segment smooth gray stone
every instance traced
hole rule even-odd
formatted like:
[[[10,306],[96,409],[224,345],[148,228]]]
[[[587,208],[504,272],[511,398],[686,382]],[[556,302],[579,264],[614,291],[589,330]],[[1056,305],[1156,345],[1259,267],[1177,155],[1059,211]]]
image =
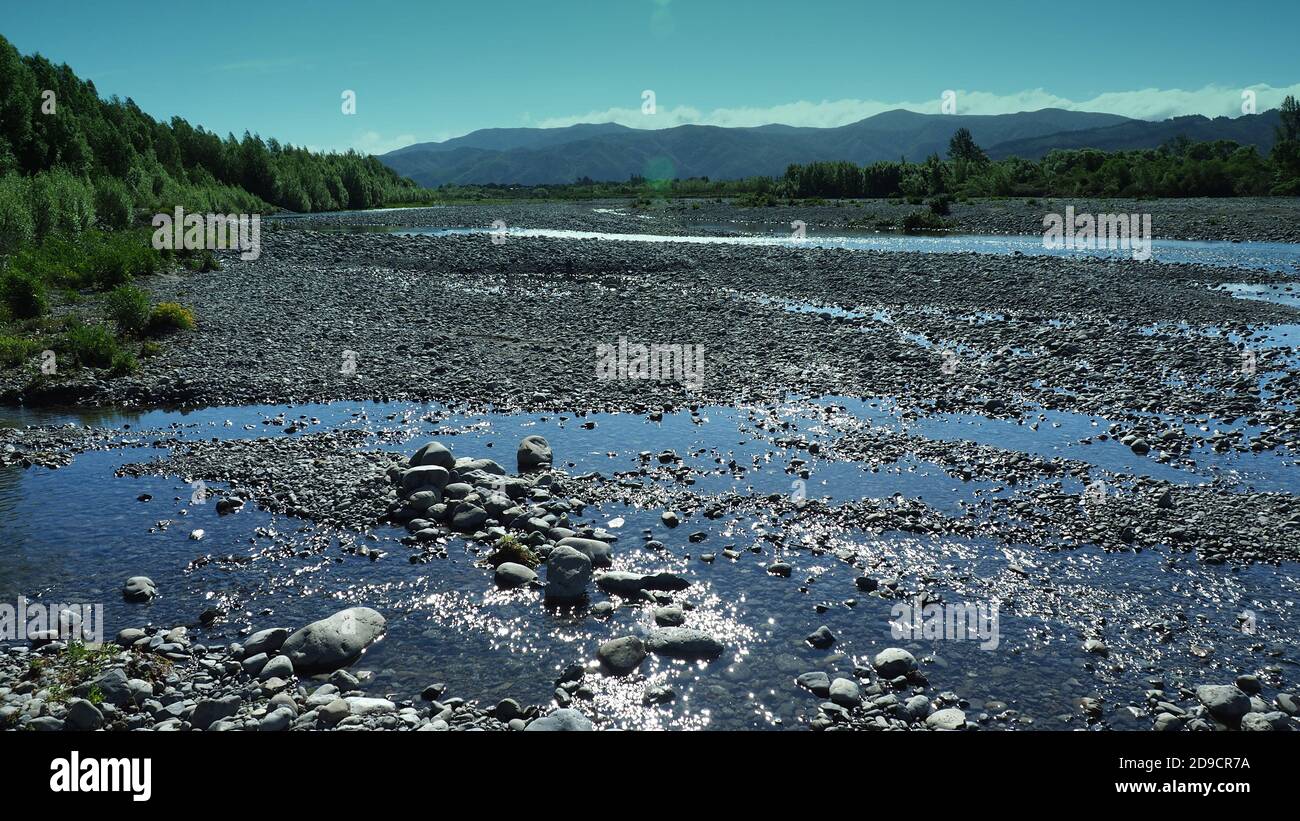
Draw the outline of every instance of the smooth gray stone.
[[[301,675],[329,672],[348,666],[358,660],[368,647],[382,636],[386,629],[386,621],[380,613],[368,607],[354,607],[339,612],[303,627],[288,637],[281,648],[282,654],[288,657],[297,673]]]

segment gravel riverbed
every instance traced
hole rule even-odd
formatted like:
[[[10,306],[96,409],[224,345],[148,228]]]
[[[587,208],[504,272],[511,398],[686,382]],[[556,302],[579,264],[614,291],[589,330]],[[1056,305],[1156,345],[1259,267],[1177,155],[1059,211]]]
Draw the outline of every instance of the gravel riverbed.
[[[1234,298],[1227,284],[1292,294],[1290,277],[1258,270],[1114,259],[919,253],[479,235],[399,236],[358,227],[517,225],[608,232],[703,233],[698,225],[765,221],[726,204],[638,211],[613,203],[449,207],[317,216],[268,223],[256,262],[225,256],[222,271],[147,279],[152,295],[194,307],[199,328],[169,339],[139,374],[115,379],[84,372],[40,379],[16,370],[0,375],[4,399],[25,405],[0,432],[0,469],[58,479],[85,464],[98,483],[141,485],[135,508],[170,507],[146,531],[173,546],[150,572],[158,603],[114,605],[108,645],[84,659],[62,641],[24,641],[0,653],[0,725],[36,729],[564,729],[613,726],[707,726],[733,685],[769,700],[759,723],[829,729],[1014,729],[1060,725],[1104,729],[1292,729],[1297,615],[1280,602],[1294,590],[1300,520],[1295,329],[1300,312],[1286,301]],[[478,585],[492,618],[459,629],[514,635],[550,612],[511,687],[460,675],[488,658],[407,671],[387,648],[418,648]],[[854,619],[904,603],[952,601],[1002,601],[1011,642],[1003,663],[890,638],[887,620],[866,634]],[[1292,202],[1154,202],[1158,237],[1296,241],[1268,222]],[[602,379],[597,345],[702,345],[702,378]],[[275,642],[339,648],[338,615],[373,603],[380,612],[370,639],[326,662]],[[972,231],[1026,233],[1022,202],[954,204],[954,218]],[[296,574],[345,573],[347,592],[315,604],[274,605]],[[1280,607],[1260,633],[1246,633],[1225,608],[1258,611]],[[745,592],[786,614],[775,631],[744,610]],[[1015,667],[1041,655],[1044,686],[1016,683]],[[448,587],[414,600],[403,589],[439,571]],[[819,205],[808,223],[832,226],[841,208]],[[1117,581],[1140,566],[1146,595]],[[101,412],[69,425],[68,402]],[[1209,593],[1179,604],[1185,584]],[[16,592],[60,596],[55,584]]]

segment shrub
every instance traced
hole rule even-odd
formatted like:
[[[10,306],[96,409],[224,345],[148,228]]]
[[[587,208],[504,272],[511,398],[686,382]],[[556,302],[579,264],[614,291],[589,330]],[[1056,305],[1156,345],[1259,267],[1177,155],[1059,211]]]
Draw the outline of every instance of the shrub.
[[[777,198],[766,192],[753,192],[740,195],[733,200],[734,205],[740,207],[773,207],[779,204]]]
[[[22,269],[46,283],[55,287],[81,287],[81,275],[79,271],[84,254],[79,245],[71,240],[52,236],[38,245],[27,247],[15,254],[11,267]]]
[[[132,221],[133,209],[131,195],[125,184],[115,178],[103,177],[95,182],[95,210],[100,226],[110,230],[120,230],[129,227]]]
[[[27,319],[42,316],[48,311],[48,305],[45,284],[39,276],[17,265],[11,265],[0,277],[0,302],[12,317],[18,319]]]
[[[204,273],[221,269],[220,261],[211,249],[203,249],[199,250],[178,252],[183,265],[190,270]]]
[[[64,334],[63,343],[64,352],[78,364],[86,367],[107,368],[115,366],[122,351],[117,340],[110,331],[100,325],[90,325],[74,319]]]
[[[153,335],[160,335],[180,330],[191,330],[195,324],[195,318],[191,310],[177,303],[171,302],[163,302],[155,307],[147,324],[148,332]]]
[[[944,194],[940,194],[931,198],[929,202],[930,211],[934,214],[940,216],[948,216],[951,212],[951,204],[953,199],[950,195]]]
[[[122,375],[135,372],[138,368],[138,363],[135,356],[128,351],[119,349],[112,356],[109,368],[110,372],[115,375]]]
[[[0,335],[0,367],[11,368],[20,366],[24,361],[35,353],[40,346],[35,341],[11,335]]]
[[[905,233],[914,233],[922,231],[933,231],[948,228],[948,223],[940,217],[930,211],[918,211],[911,212],[905,216],[902,222],[902,227]]]
[[[120,334],[131,336],[138,335],[145,329],[151,318],[149,297],[144,291],[136,286],[124,285],[118,287],[111,292],[107,300],[107,312],[118,328]]]
[[[92,228],[95,219],[94,190],[85,180],[62,169],[57,169],[36,174],[30,178],[28,186],[28,203],[35,226],[36,240],[42,240],[53,234],[75,236]]]
[[[82,271],[85,282],[98,289],[109,289],[128,283],[133,277],[154,273],[161,266],[162,254],[153,248],[146,232],[129,232],[109,234],[91,232],[85,237],[86,257]]]
[[[32,242],[35,237],[35,227],[27,201],[25,180],[17,175],[8,175],[0,179],[0,255],[10,254]]]

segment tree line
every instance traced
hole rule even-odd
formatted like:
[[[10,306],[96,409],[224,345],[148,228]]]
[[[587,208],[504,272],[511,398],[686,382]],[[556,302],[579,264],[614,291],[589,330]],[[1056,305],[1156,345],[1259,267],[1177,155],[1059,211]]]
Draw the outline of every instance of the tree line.
[[[318,153],[251,134],[221,136],[178,117],[161,123],[142,111],[132,99],[101,98],[92,82],[78,78],[66,64],[57,66],[38,54],[23,56],[0,35],[0,226],[40,241],[43,221],[56,225],[84,222],[86,215],[105,228],[125,227],[142,213],[168,211],[178,205],[194,211],[248,212],[274,210],[317,211],[376,207],[419,187],[373,158],[356,153]]]

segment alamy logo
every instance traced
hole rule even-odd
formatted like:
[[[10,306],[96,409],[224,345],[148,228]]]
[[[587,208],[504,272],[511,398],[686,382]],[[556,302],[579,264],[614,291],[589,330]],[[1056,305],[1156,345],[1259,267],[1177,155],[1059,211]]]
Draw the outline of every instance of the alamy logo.
[[[1066,206],[1065,215],[1050,213],[1043,218],[1044,235],[1043,242],[1045,248],[1051,250],[1093,250],[1097,249],[1118,250],[1131,250],[1134,260],[1147,261],[1152,257],[1152,227],[1150,214],[1076,214],[1073,206]]]
[[[174,214],[159,213],[154,216],[151,223],[155,229],[152,240],[153,247],[157,250],[239,250],[241,259],[248,261],[260,258],[260,214],[186,214],[182,207],[176,206]]]
[[[50,766],[52,774],[49,783],[51,792],[119,792],[130,793],[134,802],[145,802],[151,799],[151,759],[121,758],[81,758],[78,751],[72,750],[67,758],[54,758]]]
[[[1000,642],[999,617],[999,602],[994,600],[988,604],[950,603],[912,604],[901,602],[891,608],[891,635],[896,640],[980,640],[980,649],[995,650]]]
[[[629,343],[625,337],[619,336],[617,345],[604,343],[596,345],[596,378],[602,380],[626,380],[631,379],[674,380],[695,389],[703,387],[704,371],[704,345],[698,345]]]
[[[39,638],[51,640],[103,642],[103,604],[82,604],[61,603],[41,604],[19,595],[16,606],[0,602],[0,641],[27,641]]]

